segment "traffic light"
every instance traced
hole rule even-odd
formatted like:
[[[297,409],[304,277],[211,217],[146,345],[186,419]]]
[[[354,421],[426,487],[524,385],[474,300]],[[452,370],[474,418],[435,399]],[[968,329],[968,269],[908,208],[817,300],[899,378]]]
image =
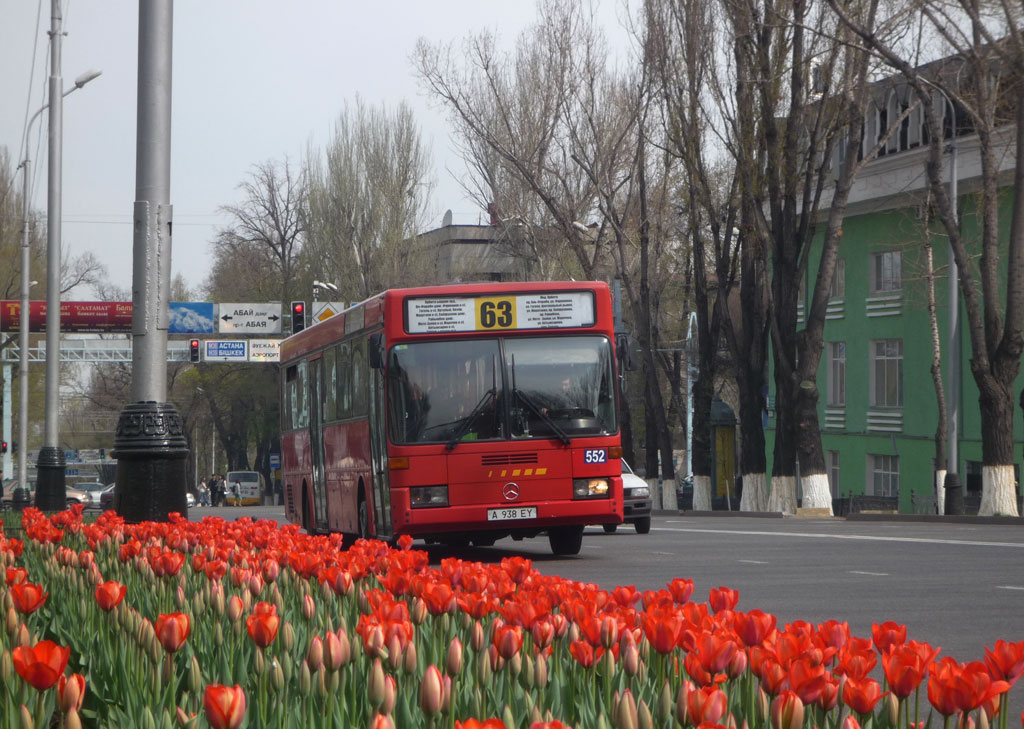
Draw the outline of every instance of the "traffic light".
[[[291,307],[292,335],[301,331],[305,328],[305,301],[292,301]]]
[[[190,363],[196,363],[200,362],[200,358],[199,339],[191,339],[189,344],[190,352]]]
[[[106,454],[105,449],[101,448],[99,450],[99,457],[102,461],[106,458]]]
[[[5,440],[1,441],[0,442],[0,454],[6,454],[8,450],[8,442]]]

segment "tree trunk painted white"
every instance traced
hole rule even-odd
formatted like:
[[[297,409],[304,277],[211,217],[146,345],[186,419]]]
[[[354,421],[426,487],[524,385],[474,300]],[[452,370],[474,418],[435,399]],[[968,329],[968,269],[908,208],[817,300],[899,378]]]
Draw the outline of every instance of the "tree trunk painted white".
[[[768,501],[767,510],[780,512],[792,515],[796,513],[796,500],[795,477],[791,476],[772,476],[771,481],[771,490]]]
[[[997,466],[983,466],[982,473],[982,498],[978,516],[1018,516],[1015,487],[1014,470],[1012,465],[1001,465]]]
[[[944,515],[945,495],[944,481],[947,473],[945,469],[942,469],[935,472],[935,487],[936,513],[939,515]]]
[[[704,475],[695,475],[693,479],[693,511],[709,511],[712,509],[711,496],[711,480],[710,476]]]
[[[833,515],[831,492],[827,475],[819,473],[800,477],[803,488],[802,507],[807,508],[828,508],[829,515]]]
[[[661,509],[662,497],[659,487],[659,478],[647,478],[645,480],[649,488],[650,494],[652,501],[652,508],[657,509]]]
[[[742,475],[742,481],[743,485],[740,506],[740,511],[755,512],[765,511],[766,496],[765,492],[766,474],[762,473],[751,473]]]
[[[676,488],[676,481],[664,481],[661,493],[661,508],[668,511],[678,511],[677,495]]]

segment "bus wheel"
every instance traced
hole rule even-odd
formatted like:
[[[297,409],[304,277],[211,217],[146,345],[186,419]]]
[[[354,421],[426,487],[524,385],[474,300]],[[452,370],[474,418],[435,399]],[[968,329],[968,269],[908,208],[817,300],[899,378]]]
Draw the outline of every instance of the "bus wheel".
[[[602,526],[605,533],[611,534],[617,532],[617,524],[603,524]]]
[[[583,526],[571,526],[554,528],[549,530],[549,543],[553,554],[558,555],[575,555],[579,553],[582,544],[583,530]]]
[[[643,517],[634,522],[635,529],[638,534],[648,534],[651,528],[651,517]]]

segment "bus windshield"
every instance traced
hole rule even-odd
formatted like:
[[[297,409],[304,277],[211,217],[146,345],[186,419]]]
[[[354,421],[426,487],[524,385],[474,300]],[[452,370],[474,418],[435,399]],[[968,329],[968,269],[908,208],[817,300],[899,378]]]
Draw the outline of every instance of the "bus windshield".
[[[571,336],[416,342],[392,346],[388,366],[388,391],[389,433],[393,443],[448,443],[450,447],[460,441],[543,438],[606,434],[617,432],[611,345],[603,336]]]

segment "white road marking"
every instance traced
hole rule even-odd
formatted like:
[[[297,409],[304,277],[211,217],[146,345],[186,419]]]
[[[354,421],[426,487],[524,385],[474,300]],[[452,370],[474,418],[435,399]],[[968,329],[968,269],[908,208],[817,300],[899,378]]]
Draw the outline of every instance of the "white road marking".
[[[826,539],[862,541],[894,542],[928,544],[939,544],[969,546],[1004,547],[1024,549],[1024,543],[980,541],[969,540],[887,536],[830,534],[744,530],[681,528],[652,527],[652,530],[673,532],[758,536],[782,536],[813,539]]]
[[[768,564],[768,562],[766,561],[747,559],[740,559],[736,561],[741,563],[756,564]]]
[[[652,553],[650,554],[669,556],[676,556],[676,554],[671,552],[655,551],[649,553]]]
[[[890,573],[873,572],[867,571],[853,570],[849,570],[849,574],[853,574],[871,576],[888,576]]]
[[[1011,590],[1024,591],[1024,586],[1000,585],[996,585],[997,589]]]

